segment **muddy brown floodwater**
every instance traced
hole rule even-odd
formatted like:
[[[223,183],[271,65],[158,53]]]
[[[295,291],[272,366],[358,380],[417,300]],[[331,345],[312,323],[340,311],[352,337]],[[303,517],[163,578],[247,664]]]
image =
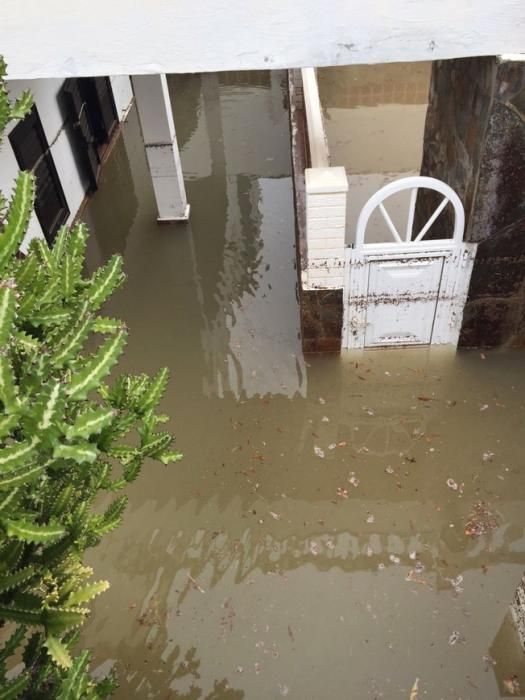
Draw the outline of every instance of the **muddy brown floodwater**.
[[[385,184],[400,178],[420,174],[423,149],[423,137],[430,81],[431,62],[418,62],[319,68],[317,75],[332,166],[345,166],[349,185],[348,196],[346,242],[350,244],[354,242],[358,216],[366,201]],[[388,211],[398,230],[405,227],[409,201],[409,192],[388,197]],[[373,212],[367,231],[367,242],[391,241],[391,236],[379,212]]]
[[[85,217],[93,232],[89,250],[91,267],[115,252],[123,253],[129,282],[106,310],[127,320],[132,336],[120,368],[131,371],[153,371],[165,364],[173,371],[164,405],[185,460],[171,467],[148,463],[128,492],[130,501],[122,526],[89,555],[97,577],[110,579],[111,589],[96,601],[82,641],[93,649],[98,674],[115,666],[122,682],[116,698],[266,699],[283,697],[325,700],[377,698],[488,699],[505,697],[504,681],[516,673],[525,689],[525,663],[507,610],[525,567],[525,481],[523,477],[525,354],[508,351],[482,353],[416,349],[305,358],[300,353],[298,312],[295,293],[293,201],[284,72],[171,77],[170,84],[191,209],[190,224],[157,226],[155,207],[136,115],[133,109]]]

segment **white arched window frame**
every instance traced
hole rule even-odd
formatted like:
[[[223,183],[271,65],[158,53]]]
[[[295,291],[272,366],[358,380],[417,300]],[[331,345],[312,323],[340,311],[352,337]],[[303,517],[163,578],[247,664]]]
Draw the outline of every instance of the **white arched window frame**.
[[[415,176],[401,179],[388,184],[375,193],[367,202],[362,209],[358,219],[356,232],[355,247],[359,248],[364,245],[367,226],[371,215],[378,208],[392,236],[395,243],[411,245],[422,241],[427,233],[450,201],[454,211],[454,228],[450,239],[442,239],[457,244],[462,242],[463,238],[465,217],[462,203],[458,196],[450,186],[435,178],[420,176]],[[429,189],[441,193],[444,197],[431,216],[414,238],[413,234],[414,218],[418,189]],[[409,207],[405,232],[401,234],[394,225],[383,202],[394,194],[410,189]]]

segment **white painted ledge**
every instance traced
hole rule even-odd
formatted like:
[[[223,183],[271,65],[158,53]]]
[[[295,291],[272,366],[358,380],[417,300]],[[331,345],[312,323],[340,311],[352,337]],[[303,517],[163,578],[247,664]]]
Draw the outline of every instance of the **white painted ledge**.
[[[344,193],[348,192],[348,183],[345,168],[341,166],[336,167],[314,168],[309,168],[305,170],[305,189],[307,194],[317,194]]]
[[[176,222],[185,221],[189,220],[190,212],[190,206],[191,205],[187,204],[184,212],[181,216],[157,217],[157,222],[161,224],[164,223],[169,223]]]
[[[310,154],[310,161],[312,168],[328,168],[330,165],[330,158],[328,145],[319,95],[317,78],[315,69],[311,67],[309,68],[303,68],[301,72],[308,134],[308,143]]]
[[[521,0],[396,0],[323,0],[183,0],[93,0],[68,4],[66,10],[63,0],[3,0],[0,28],[0,49],[8,64],[10,79],[99,75],[205,72],[430,60],[509,53],[522,53],[524,49],[525,3]]]

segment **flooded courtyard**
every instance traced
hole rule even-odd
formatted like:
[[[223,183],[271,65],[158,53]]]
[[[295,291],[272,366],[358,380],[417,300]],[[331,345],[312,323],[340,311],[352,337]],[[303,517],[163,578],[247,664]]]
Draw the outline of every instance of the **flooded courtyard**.
[[[137,117],[133,109],[84,216],[92,232],[89,255],[93,268],[117,251],[124,256],[128,281],[106,311],[124,319],[132,331],[121,370],[151,372],[166,364],[172,377],[163,405],[185,460],[168,468],[148,463],[128,492],[130,501],[122,526],[91,553],[89,563],[112,587],[97,600],[83,634],[100,675],[113,666],[121,679],[116,698],[261,699],[286,697],[303,699],[376,698],[488,699],[511,696],[509,681],[516,675],[525,690],[525,662],[507,610],[525,568],[525,483],[521,473],[525,442],[525,356],[519,351],[470,352],[418,349],[307,357],[301,354],[296,288],[293,195],[285,72],[172,76],[169,80],[191,214],[189,224],[159,225]]]

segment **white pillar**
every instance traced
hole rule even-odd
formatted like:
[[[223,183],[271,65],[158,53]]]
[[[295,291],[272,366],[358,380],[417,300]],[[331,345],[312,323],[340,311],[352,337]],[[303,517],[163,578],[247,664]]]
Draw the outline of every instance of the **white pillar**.
[[[165,74],[133,76],[132,81],[150,171],[157,205],[159,222],[185,220],[189,218],[189,206],[187,202],[179,153],[169,93]]]
[[[307,268],[303,273],[303,288],[321,288],[332,289],[344,287],[346,204],[348,185],[345,167],[329,167],[327,168],[309,168],[305,170],[306,213]]]

